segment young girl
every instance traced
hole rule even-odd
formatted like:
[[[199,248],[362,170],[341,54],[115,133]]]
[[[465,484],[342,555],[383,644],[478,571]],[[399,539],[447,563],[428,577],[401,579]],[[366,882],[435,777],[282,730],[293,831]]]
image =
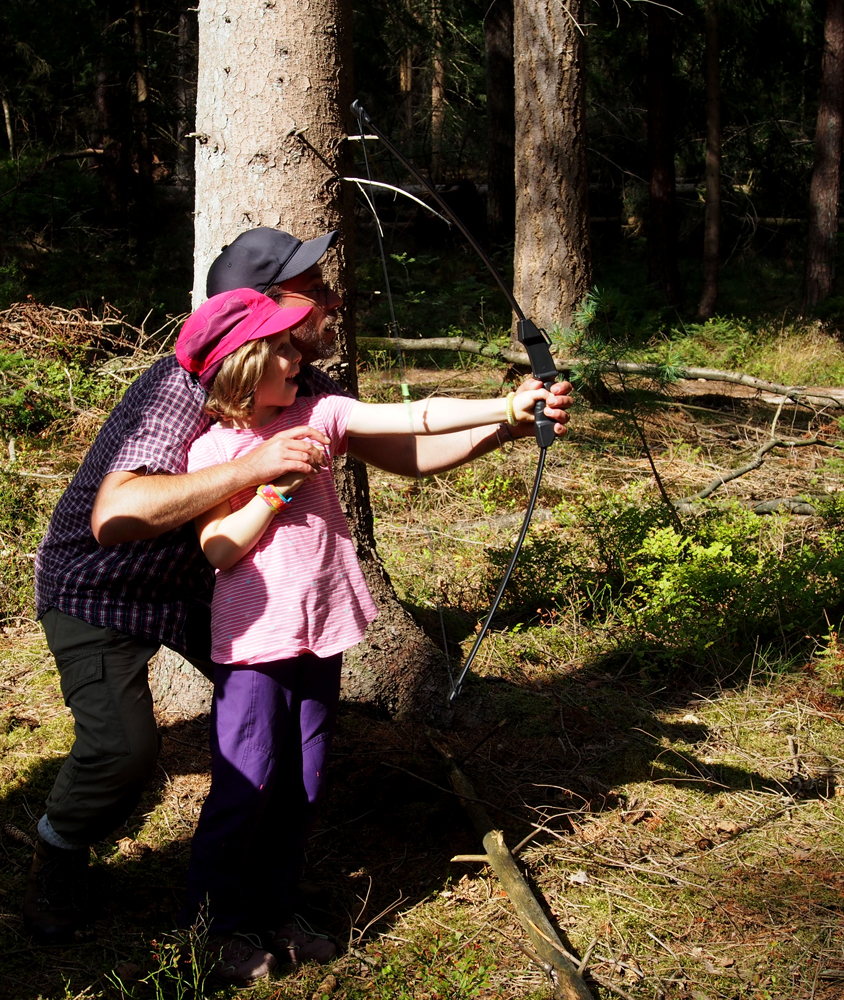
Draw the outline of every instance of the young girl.
[[[200,545],[217,572],[212,608],[212,658],[217,664],[211,719],[212,782],[193,841],[188,880],[189,913],[205,908],[219,950],[215,973],[229,982],[244,982],[267,974],[279,959],[328,961],[337,952],[332,943],[304,932],[293,921],[297,872],[318,801],[337,711],[342,651],[358,643],[376,614],[334,488],[328,457],[345,452],[347,435],[436,434],[506,421],[532,421],[535,401],[550,398],[544,389],[509,394],[505,399],[473,400],[432,398],[412,403],[369,405],[347,397],[325,395],[297,398],[300,354],[290,343],[290,328],[305,319],[311,309],[283,309],[256,291],[240,289],[212,297],[184,324],[175,351],[182,366],[195,373],[209,393],[206,409],[218,421],[189,449],[188,468],[191,472],[245,455],[281,430],[307,425],[307,434],[326,451],[309,476],[293,475],[240,492],[196,519]]]

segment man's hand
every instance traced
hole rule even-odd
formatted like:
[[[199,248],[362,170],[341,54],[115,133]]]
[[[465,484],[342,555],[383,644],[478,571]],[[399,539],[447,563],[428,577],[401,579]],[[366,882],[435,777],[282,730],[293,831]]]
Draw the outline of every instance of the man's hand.
[[[232,461],[183,475],[155,474],[146,475],[144,470],[111,472],[105,476],[99,488],[92,512],[91,529],[98,543],[105,546],[151,538],[179,527],[249,486],[259,486],[292,472],[310,476],[328,461],[322,446],[330,441],[321,431],[304,426],[280,432],[253,451]]]
[[[561,437],[565,435],[566,431],[565,425],[569,422],[570,416],[566,411],[575,404],[572,396],[573,388],[569,381],[553,383],[549,391],[554,399],[548,401],[544,411],[546,416],[555,421],[554,432]],[[509,428],[514,438],[529,437],[534,435],[534,425],[530,423],[521,423]],[[516,389],[517,393],[534,390],[542,387],[542,383],[532,378],[526,378],[522,384]]]
[[[330,444],[329,437],[315,429],[305,425],[279,432],[263,444],[237,460],[248,467],[256,485],[273,482],[281,477],[291,473],[309,476],[327,464],[328,460],[324,447]]]

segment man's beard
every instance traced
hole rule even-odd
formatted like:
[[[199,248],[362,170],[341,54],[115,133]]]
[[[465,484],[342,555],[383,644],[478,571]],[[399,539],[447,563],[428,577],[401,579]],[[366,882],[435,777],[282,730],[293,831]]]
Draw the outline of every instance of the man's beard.
[[[335,320],[331,319],[320,333],[319,322],[312,316],[308,316],[290,335],[291,344],[302,354],[302,360],[305,365],[317,360],[330,358],[335,354],[334,338],[332,331]]]

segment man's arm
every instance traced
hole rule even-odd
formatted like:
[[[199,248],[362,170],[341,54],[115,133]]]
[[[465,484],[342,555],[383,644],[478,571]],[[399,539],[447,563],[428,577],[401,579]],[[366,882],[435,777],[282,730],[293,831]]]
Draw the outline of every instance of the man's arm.
[[[510,426],[495,424],[471,430],[437,435],[397,435],[386,438],[348,438],[348,452],[356,458],[387,472],[412,478],[418,475],[430,475],[445,472],[471,461],[500,447],[513,438],[534,437],[533,424]],[[554,383],[550,391],[556,400],[545,409],[548,416],[556,422],[555,432],[561,437],[565,434],[570,415],[566,412],[573,404],[572,387],[568,382]],[[527,378],[520,388],[522,390],[539,387],[540,382]]]
[[[181,526],[246,487],[270,482],[288,473],[310,474],[326,463],[325,454],[313,441],[329,444],[328,438],[319,431],[308,427],[298,427],[278,434],[253,451],[230,462],[180,475],[147,475],[137,471],[114,471],[103,478],[92,510],[91,527],[98,544],[107,546],[119,543],[149,539]]]

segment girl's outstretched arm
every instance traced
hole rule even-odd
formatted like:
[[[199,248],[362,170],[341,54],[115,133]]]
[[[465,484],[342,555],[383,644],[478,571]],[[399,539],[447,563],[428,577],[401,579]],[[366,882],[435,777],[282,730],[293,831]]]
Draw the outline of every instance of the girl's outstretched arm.
[[[346,429],[348,435],[366,437],[387,434],[441,434],[506,421],[508,417],[507,397],[482,400],[454,399],[433,397],[411,403],[409,407],[405,404],[368,404],[356,402],[351,410]],[[550,393],[542,387],[517,393],[512,396],[512,414],[516,422],[532,422],[534,418],[533,408],[536,401],[552,399]]]
[[[234,565],[256,545],[277,513],[262,497],[257,495],[237,511],[233,513],[229,500],[224,501],[195,519],[195,524],[202,550],[211,564],[217,569],[226,570]],[[284,496],[290,496],[310,477],[295,473],[283,477],[275,481],[274,485]]]

